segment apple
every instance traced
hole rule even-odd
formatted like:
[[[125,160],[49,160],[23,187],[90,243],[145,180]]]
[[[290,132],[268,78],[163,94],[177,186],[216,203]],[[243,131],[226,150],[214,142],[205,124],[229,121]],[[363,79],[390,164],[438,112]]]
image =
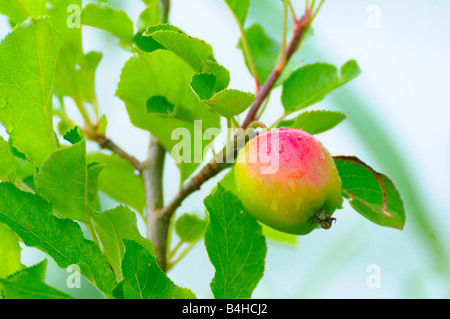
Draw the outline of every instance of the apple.
[[[330,228],[333,220],[332,215],[340,203],[342,194],[342,183],[333,159],[327,149],[313,136],[299,129],[280,128],[280,129],[265,132],[249,141],[245,147],[239,152],[235,168],[235,182],[238,196],[246,209],[251,215],[264,224],[277,230],[288,233],[299,235],[305,235],[317,228]]]

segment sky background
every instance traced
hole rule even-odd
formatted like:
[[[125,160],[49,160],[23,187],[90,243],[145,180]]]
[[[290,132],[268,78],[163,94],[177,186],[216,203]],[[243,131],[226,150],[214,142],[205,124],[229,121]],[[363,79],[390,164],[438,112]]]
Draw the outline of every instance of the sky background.
[[[387,174],[407,195],[407,222],[404,231],[379,227],[363,218],[346,204],[345,209],[336,212],[337,224],[329,231],[318,230],[305,237],[299,237],[296,246],[269,242],[265,275],[252,296],[256,298],[449,298],[450,279],[438,271],[449,266],[442,261],[450,256],[449,208],[450,202],[450,125],[449,75],[450,71],[450,2],[445,0],[357,0],[326,1],[314,24],[314,36],[304,45],[301,58],[308,62],[324,62],[339,66],[354,58],[362,69],[362,75],[314,107],[318,109],[340,110],[349,116],[339,127],[317,136],[333,155],[356,155],[377,170]],[[254,83],[245,66],[241,51],[236,48],[240,33],[222,0],[173,0],[170,21],[192,36],[200,38],[212,45],[216,59],[231,72],[231,88],[254,92]],[[125,149],[140,159],[145,159],[148,133],[131,126],[123,103],[114,95],[122,67],[131,54],[117,47],[117,40],[104,32],[84,26],[85,51],[96,50],[105,53],[97,74],[97,88],[101,112],[108,116],[108,135]],[[202,242],[168,274],[177,285],[190,288],[200,298],[212,298],[209,284],[215,273]],[[281,35],[280,0],[253,0],[247,24],[260,23],[274,38]],[[215,185],[216,179],[207,184],[184,203],[178,213],[191,212],[204,215],[203,199]],[[433,252],[431,240],[421,232],[421,226],[416,217],[417,206],[429,222],[437,239],[444,248],[446,256]],[[169,161],[165,171],[165,197],[169,200],[176,191],[179,178],[176,166]],[[268,110],[263,119],[270,124],[281,115],[280,91],[276,90],[272,95]],[[125,8],[135,22],[144,6],[139,0],[110,1],[117,8]],[[66,273],[50,263],[49,283],[64,289]],[[24,248],[23,262],[29,266],[43,259],[45,255],[33,249]],[[380,288],[370,288],[367,283],[370,265],[376,265],[380,271]],[[65,290],[80,297],[87,290],[93,298],[97,294],[91,289],[78,291]],[[300,14],[304,1],[292,0]],[[6,22],[1,20],[1,37],[7,33]],[[384,133],[379,136],[373,125]],[[375,27],[373,17],[379,18]],[[105,205],[115,205],[104,200]]]

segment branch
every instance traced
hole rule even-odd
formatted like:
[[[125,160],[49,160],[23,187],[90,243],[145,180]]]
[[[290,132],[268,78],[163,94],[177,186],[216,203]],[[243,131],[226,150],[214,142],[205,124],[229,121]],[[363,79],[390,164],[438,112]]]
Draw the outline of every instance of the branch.
[[[176,210],[189,195],[200,189],[203,184],[233,164],[238,152],[248,141],[256,136],[256,133],[254,129],[247,129],[243,135],[237,135],[233,141],[231,149],[227,151],[226,147],[214,157],[203,169],[181,188],[175,197],[164,207],[160,211],[154,212],[161,220],[170,221],[170,219]]]
[[[170,219],[161,218],[154,212],[158,212],[164,205],[163,186],[163,175],[166,151],[158,141],[151,135],[149,144],[147,160],[143,163],[142,174],[144,182],[146,203],[145,207],[147,219],[147,237],[152,241],[155,251],[157,261],[163,271],[165,271],[166,267],[167,237],[170,221]]]
[[[104,135],[99,135],[91,136],[87,133],[87,137],[92,140],[98,143],[99,146],[103,149],[107,149],[111,151],[121,157],[129,161],[138,171],[142,171],[142,166],[143,164],[138,160],[136,158],[129,154],[121,148],[110,139]]]
[[[245,120],[242,126],[245,129],[254,121],[259,110],[262,104],[269,94],[278,80],[284,70],[286,65],[292,57],[292,55],[296,52],[303,37],[310,24],[311,10],[307,9],[304,16],[298,21],[294,21],[293,35],[290,43],[286,51],[286,57],[281,57],[277,65],[270,75],[265,83],[261,89],[256,95],[255,101],[251,107]]]
[[[311,10],[307,9],[303,18],[298,21],[294,21],[294,25],[293,36],[287,49],[284,56],[281,57],[279,62],[262,88],[257,90],[256,99],[251,108],[241,128],[245,130],[243,135],[236,135],[230,149],[225,148],[220,152],[196,175],[187,182],[167,205],[159,209],[152,212],[148,222],[152,233],[156,233],[155,238],[152,238],[159,265],[163,271],[167,271],[167,236],[171,218],[175,212],[182,204],[185,199],[193,193],[201,188],[203,184],[233,164],[238,153],[243,146],[245,146],[246,142],[256,136],[255,130],[251,128],[251,124],[255,119],[259,109],[281,75],[287,63],[298,48],[303,36],[310,24]]]

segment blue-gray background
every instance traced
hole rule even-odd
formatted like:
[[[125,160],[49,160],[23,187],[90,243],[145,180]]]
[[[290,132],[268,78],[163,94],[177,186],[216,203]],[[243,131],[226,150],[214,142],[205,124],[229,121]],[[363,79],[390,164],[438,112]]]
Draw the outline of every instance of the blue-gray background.
[[[265,275],[252,296],[259,298],[450,298],[449,249],[450,163],[450,102],[448,93],[450,89],[450,2],[445,0],[327,0],[314,24],[314,37],[310,38],[304,48],[303,57],[307,62],[325,62],[340,66],[350,59],[356,59],[363,72],[361,76],[314,107],[342,111],[349,117],[336,129],[318,136],[333,155],[356,155],[393,179],[405,199],[407,211],[407,222],[404,231],[378,227],[363,218],[347,206],[336,214],[338,221],[330,231],[319,230],[306,237],[300,237],[296,246],[269,242]],[[171,21],[190,35],[203,39],[212,45],[217,60],[231,71],[231,87],[246,91],[254,91],[253,81],[248,73],[240,51],[236,47],[240,34],[222,0],[172,0]],[[123,103],[114,96],[121,69],[130,54],[118,48],[116,39],[102,31],[83,26],[85,50],[103,51],[104,55],[97,74],[97,89],[101,112],[107,114],[109,126],[107,134],[128,151],[141,159],[145,159],[148,134],[131,126]],[[199,298],[212,298],[209,285],[214,273],[202,242],[168,274],[180,286],[191,288]],[[275,37],[280,37],[282,23],[280,19],[281,9],[279,0],[253,0],[248,23],[260,23]],[[98,293],[83,280],[81,289],[67,289],[65,282],[68,274],[51,262],[47,279],[49,283],[78,297],[97,297]],[[186,201],[179,211],[204,214],[202,199],[215,185],[216,179]],[[166,167],[165,195],[168,200],[176,191],[179,179],[176,167],[170,161]],[[124,8],[135,21],[145,6],[138,0],[111,0],[114,8]],[[272,96],[269,108],[263,119],[270,123],[282,114],[278,89]],[[381,287],[372,289],[367,285],[369,265],[379,265]],[[23,247],[23,264],[31,265],[47,257],[36,250]],[[0,28],[2,38],[8,31],[7,22],[2,18]],[[300,14],[304,1],[292,0]],[[374,27],[372,17],[379,12],[379,27]],[[115,205],[104,200],[104,205]]]

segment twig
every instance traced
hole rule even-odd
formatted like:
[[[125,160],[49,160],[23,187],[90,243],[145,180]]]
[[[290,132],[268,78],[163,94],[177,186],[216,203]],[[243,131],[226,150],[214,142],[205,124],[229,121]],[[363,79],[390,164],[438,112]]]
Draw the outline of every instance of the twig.
[[[265,99],[271,91],[274,86],[281,75],[287,62],[289,61],[292,56],[296,51],[306,31],[310,24],[311,10],[307,9],[304,16],[297,22],[294,22],[293,36],[289,45],[286,51],[286,58],[281,57],[281,58],[277,65],[270,75],[266,82],[261,89],[256,95],[256,99],[251,107],[245,120],[242,127],[247,128],[250,124],[256,117],[257,113]]]
[[[99,135],[91,136],[87,133],[87,137],[92,140],[98,143],[99,146],[103,149],[107,149],[111,151],[121,157],[129,161],[136,169],[136,170],[141,171],[142,169],[143,164],[138,160],[136,158],[129,154],[112,141],[112,140],[104,135]]]

